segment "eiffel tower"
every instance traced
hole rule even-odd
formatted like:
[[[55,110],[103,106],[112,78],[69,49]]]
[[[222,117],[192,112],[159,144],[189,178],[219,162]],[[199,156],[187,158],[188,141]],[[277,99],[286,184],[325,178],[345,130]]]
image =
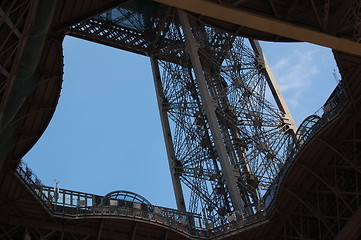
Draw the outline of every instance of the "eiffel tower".
[[[1,101],[0,105],[1,155],[1,202],[3,206],[0,222],[0,237],[7,239],[116,239],[230,238],[241,236],[252,239],[319,239],[357,237],[361,231],[353,223],[358,217],[359,149],[360,120],[359,115],[360,89],[358,77],[360,2],[356,1],[312,1],[308,3],[288,2],[280,0],[260,1],[256,4],[248,1],[162,1],[137,0],[129,1],[56,1],[17,0],[2,2],[0,6],[1,28]],[[178,210],[153,205],[146,198],[131,192],[112,192],[104,196],[45,186],[21,159],[40,137],[52,116],[60,93],[62,78],[62,42],[65,34],[150,57],[168,160]],[[307,41],[333,48],[343,79],[325,103],[321,115],[311,115],[297,128],[277,85],[260,45],[256,39],[279,41]],[[246,16],[251,21],[239,21]],[[334,9],[340,9],[341,15]]]

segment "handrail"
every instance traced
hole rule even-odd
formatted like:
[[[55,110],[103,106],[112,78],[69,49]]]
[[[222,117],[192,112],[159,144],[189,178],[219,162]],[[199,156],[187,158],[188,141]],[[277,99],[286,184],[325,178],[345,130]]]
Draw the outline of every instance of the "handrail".
[[[85,193],[63,189],[55,189],[48,186],[44,186],[36,175],[28,166],[25,162],[21,161],[17,169],[17,173],[24,182],[47,208],[54,214],[70,217],[84,217],[91,216],[114,217],[131,217],[151,221],[165,225],[190,235],[201,237],[206,237],[204,221],[201,215],[180,211],[173,209],[156,206],[154,206],[153,211],[144,210],[130,207],[106,206],[97,206],[96,204],[100,202],[99,198],[102,198],[102,196]]]
[[[17,173],[26,184],[39,198],[46,207],[52,211],[53,207],[48,198],[43,192],[43,185],[40,180],[36,175],[28,166],[25,162],[21,161],[17,169]]]
[[[112,217],[116,218],[127,217],[150,221],[172,228],[192,236],[203,238],[207,238],[219,235],[226,232],[248,225],[265,218],[264,214],[256,214],[231,221],[227,224],[221,226],[213,227],[207,226],[206,221],[201,215],[177,210],[158,206],[154,206],[153,211],[146,210],[122,206],[96,206],[101,200],[102,196],[63,189],[55,189],[52,187],[42,185],[39,179],[28,166],[27,164],[22,161],[17,169],[17,173],[24,182],[39,198],[44,205],[55,215],[66,217],[87,217],[91,216],[106,217]]]

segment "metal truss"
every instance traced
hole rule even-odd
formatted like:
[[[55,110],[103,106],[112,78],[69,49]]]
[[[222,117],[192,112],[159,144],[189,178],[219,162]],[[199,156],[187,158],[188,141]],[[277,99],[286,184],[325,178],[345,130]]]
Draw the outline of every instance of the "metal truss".
[[[68,34],[72,36],[89,40],[128,51],[134,52],[139,54],[143,54],[148,51],[149,44],[145,39],[144,32],[130,27],[126,27],[119,25],[114,24],[108,20],[106,21],[101,18],[94,18],[74,25],[68,30]],[[115,12],[117,9],[114,9]]]
[[[10,96],[17,72],[19,68],[20,62],[31,24],[33,23],[36,13],[37,1],[23,0],[15,0],[10,2],[6,1],[0,4],[0,82],[0,121],[1,121]]]
[[[258,61],[258,57],[243,38],[221,32],[194,19],[188,19],[193,36],[187,36],[187,26],[182,23],[178,13],[173,9],[166,9],[160,18],[154,22],[154,33],[157,37],[152,54],[152,61],[159,102],[161,117],[168,117],[167,121],[162,121],[169,152],[170,150],[175,153],[169,155],[171,171],[190,191],[187,211],[200,212],[213,223],[217,225],[225,221],[226,216],[237,210],[237,214],[248,216],[261,213],[262,205],[262,196],[278,173],[287,158],[293,138],[293,132],[285,119],[285,115],[266,97],[267,81]],[[232,179],[236,184],[236,190],[242,206],[237,207],[231,192]],[[217,130],[222,138],[218,139]],[[229,170],[224,169],[229,164]],[[205,78],[203,82],[198,78]],[[199,61],[200,69],[196,62]],[[227,177],[231,178],[227,183]]]
[[[66,34],[76,37],[92,41],[139,54],[149,56],[154,41],[152,33],[151,35],[154,20],[159,4],[150,1],[138,0],[136,1],[128,1],[128,3],[92,18],[80,22],[66,29]],[[166,41],[173,41],[170,39],[162,39],[164,40],[163,44],[171,44]]]

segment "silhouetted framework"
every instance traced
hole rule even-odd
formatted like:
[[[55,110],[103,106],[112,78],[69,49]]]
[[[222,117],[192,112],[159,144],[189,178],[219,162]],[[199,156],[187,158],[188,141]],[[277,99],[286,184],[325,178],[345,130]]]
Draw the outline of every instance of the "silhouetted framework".
[[[357,0],[293,1],[275,0],[242,1],[166,0],[98,1],[76,0],[4,0],[0,5],[0,167],[0,239],[203,239],[207,238],[248,239],[358,239],[361,234],[361,196],[360,192],[361,182],[361,93],[361,58],[352,54],[360,55],[361,2]],[[39,179],[20,159],[34,144],[45,129],[55,109],[61,88],[62,68],[62,40],[66,34],[150,57],[169,164],[178,210],[153,205],[140,195],[125,191],[115,191],[103,196],[44,186]],[[304,120],[297,129],[258,42],[241,37],[241,35],[258,39],[277,41],[304,40],[335,48],[334,54],[343,79],[320,110]],[[187,12],[178,8],[192,10]],[[247,21],[240,22],[246,16]]]

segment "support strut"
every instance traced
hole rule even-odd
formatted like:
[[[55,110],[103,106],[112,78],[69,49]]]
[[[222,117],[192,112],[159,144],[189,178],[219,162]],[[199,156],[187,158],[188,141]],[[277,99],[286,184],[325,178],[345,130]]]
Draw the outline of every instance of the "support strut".
[[[160,116],[163,132],[166,147],[171,175],[177,206],[178,210],[186,211],[186,208],[182,189],[180,179],[180,175],[176,173],[175,169],[177,161],[173,145],[169,121],[167,114],[167,112],[163,107],[165,100],[161,81],[160,77],[160,73],[157,59],[152,56],[150,57],[153,75],[156,92]]]
[[[235,170],[230,163],[226,148],[225,148],[222,136],[218,122],[215,110],[216,110],[216,103],[209,94],[206,81],[198,52],[198,46],[199,44],[193,36],[187,14],[183,10],[178,10],[179,15],[181,24],[184,32],[186,48],[190,57],[193,68],[195,73],[196,79],[199,89],[205,114],[207,117],[211,132],[212,133],[215,146],[219,159],[222,169],[222,176],[225,183],[230,194],[231,199],[234,210],[243,210],[244,208],[241,200],[241,196],[237,186],[238,173]]]

